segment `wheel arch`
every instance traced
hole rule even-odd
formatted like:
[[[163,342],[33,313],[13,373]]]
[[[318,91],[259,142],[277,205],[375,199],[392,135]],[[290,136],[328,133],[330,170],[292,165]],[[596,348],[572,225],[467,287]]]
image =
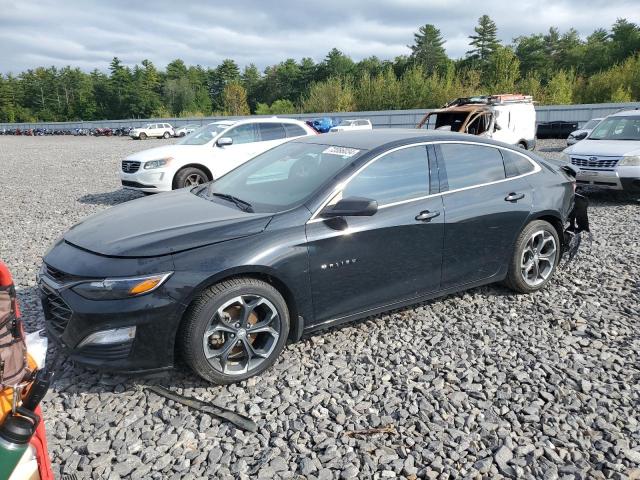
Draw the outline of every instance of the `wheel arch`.
[[[549,223],[553,226],[557,233],[562,247],[564,246],[564,226],[562,220],[560,216],[557,212],[549,211],[543,211],[535,214],[530,217],[523,227],[523,230],[530,222],[537,220],[541,220],[545,221]]]
[[[172,188],[175,188],[175,184],[178,173],[186,168],[197,168],[203,171],[207,176],[209,181],[214,180],[213,175],[210,169],[204,165],[200,163],[189,163],[182,166],[174,173],[172,180]]]
[[[179,314],[179,321],[177,325],[173,336],[174,340],[174,356],[179,356],[177,339],[178,333],[184,322],[189,309],[196,299],[208,288],[223,281],[236,278],[251,278],[263,281],[273,286],[283,297],[289,311],[290,323],[290,330],[288,336],[288,341],[294,342],[298,340],[302,335],[304,327],[304,322],[299,314],[299,310],[292,290],[283,279],[278,276],[274,270],[268,267],[260,266],[243,266],[229,269],[211,276],[202,282],[195,288],[192,291],[182,304],[182,308]]]

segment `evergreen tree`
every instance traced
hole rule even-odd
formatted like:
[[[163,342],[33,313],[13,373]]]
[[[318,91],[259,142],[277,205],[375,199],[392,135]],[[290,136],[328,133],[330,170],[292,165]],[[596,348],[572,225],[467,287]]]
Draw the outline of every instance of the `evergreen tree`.
[[[467,52],[467,55],[473,62],[478,64],[482,67],[486,66],[490,55],[496,51],[500,44],[497,35],[497,27],[495,23],[488,15],[482,15],[478,21],[478,26],[474,27],[475,35],[468,36],[471,40],[470,44],[473,48]]]
[[[418,32],[414,34],[414,44],[409,46],[412,51],[411,58],[415,64],[421,65],[428,74],[446,67],[448,60],[446,52],[443,46],[445,42],[442,37],[440,30],[431,24],[427,24],[419,28]]]

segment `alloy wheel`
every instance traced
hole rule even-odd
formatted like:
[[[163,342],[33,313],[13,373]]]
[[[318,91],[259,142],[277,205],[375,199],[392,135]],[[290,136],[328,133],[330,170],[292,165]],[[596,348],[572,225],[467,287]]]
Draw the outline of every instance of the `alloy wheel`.
[[[546,281],[552,272],[555,265],[557,254],[557,249],[556,242],[553,235],[549,232],[544,230],[540,230],[533,233],[527,242],[523,251],[521,259],[521,272],[523,280],[531,287],[537,286]]]
[[[189,175],[185,178],[184,187],[187,187],[199,185],[205,182],[204,178],[199,174],[198,173],[194,173]]]
[[[240,375],[256,369],[269,358],[275,347],[280,336],[281,326],[280,317],[274,305],[267,299],[259,295],[245,294],[233,298],[218,308],[204,334],[203,341],[203,346],[206,359],[215,370],[226,375]]]

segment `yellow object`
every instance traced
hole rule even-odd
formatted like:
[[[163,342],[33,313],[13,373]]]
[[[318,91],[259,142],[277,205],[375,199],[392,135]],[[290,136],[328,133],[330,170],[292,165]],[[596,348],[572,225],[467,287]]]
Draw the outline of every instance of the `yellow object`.
[[[128,292],[132,295],[138,295],[149,291],[155,288],[163,279],[162,277],[155,277],[157,278],[148,279],[141,282],[132,287]]]
[[[11,410],[12,406],[13,394],[13,388],[7,387],[0,390],[0,424]],[[36,363],[28,353],[27,358],[29,370],[33,371],[37,369]],[[22,392],[22,398],[24,398],[29,389],[25,388]]]

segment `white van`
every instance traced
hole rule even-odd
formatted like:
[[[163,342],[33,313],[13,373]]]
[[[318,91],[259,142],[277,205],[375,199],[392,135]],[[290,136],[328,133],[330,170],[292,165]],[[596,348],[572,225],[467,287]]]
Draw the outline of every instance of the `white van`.
[[[465,133],[487,137],[526,149],[534,149],[536,141],[535,137],[536,129],[536,113],[531,96],[516,94],[503,94],[499,95],[459,98],[449,103],[442,108],[430,112],[423,117],[417,128],[427,128]]]

